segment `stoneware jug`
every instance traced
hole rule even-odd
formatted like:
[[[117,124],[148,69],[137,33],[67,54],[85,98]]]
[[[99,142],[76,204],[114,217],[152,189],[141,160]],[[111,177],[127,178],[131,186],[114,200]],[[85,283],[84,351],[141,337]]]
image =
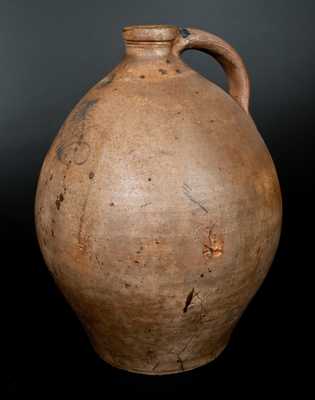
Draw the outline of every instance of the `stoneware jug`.
[[[232,331],[244,310],[266,276],[278,245],[281,222],[281,196],[276,173],[271,157],[248,111],[249,95],[249,79],[243,62],[234,49],[219,37],[194,28],[181,29],[167,25],[128,26],[122,31],[126,50],[122,62],[83,97],[63,124],[44,161],[39,180],[36,199],[36,221],[38,238],[44,258],[58,286],[80,319],[96,352],[108,363],[122,369],[147,374],[167,374],[189,370],[209,362],[219,355],[228,343]],[[198,49],[214,57],[223,66],[229,85],[229,94],[203,77],[184,63],[180,56],[187,49]]]

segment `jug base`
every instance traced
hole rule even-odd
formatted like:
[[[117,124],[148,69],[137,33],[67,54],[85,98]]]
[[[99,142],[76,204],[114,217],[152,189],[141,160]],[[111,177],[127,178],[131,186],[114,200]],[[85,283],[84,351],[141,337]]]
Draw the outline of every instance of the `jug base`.
[[[116,364],[100,354],[98,353],[99,357],[108,364],[115,368],[127,371],[132,373],[148,375],[169,375],[178,373],[182,373],[188,371],[201,367],[213,361],[223,352],[226,347],[228,343],[225,344],[217,350],[206,356],[191,360],[177,361],[179,367],[175,369],[158,369],[158,365],[152,369],[137,369],[124,366]]]

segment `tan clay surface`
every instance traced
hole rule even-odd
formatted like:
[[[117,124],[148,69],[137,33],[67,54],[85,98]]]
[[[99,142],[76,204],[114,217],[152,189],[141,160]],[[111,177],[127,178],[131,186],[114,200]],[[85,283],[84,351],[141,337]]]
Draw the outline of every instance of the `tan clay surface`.
[[[36,202],[36,220],[39,243],[46,262],[57,284],[81,320],[97,353],[110,364],[127,370],[150,374],[161,374],[179,372],[197,367],[215,358],[224,348],[237,321],[266,276],[278,244],[281,221],[281,198],[278,181],[272,160],[248,112],[249,88],[247,73],[242,61],[235,51],[220,38],[196,29],[180,29],[170,26],[135,26],[124,29],[126,55],[116,69],[92,88],[73,110],[61,128],[44,162],[39,180]],[[180,53],[189,48],[196,48],[208,52],[220,62],[226,72],[230,90],[230,95],[194,71],[181,60]]]

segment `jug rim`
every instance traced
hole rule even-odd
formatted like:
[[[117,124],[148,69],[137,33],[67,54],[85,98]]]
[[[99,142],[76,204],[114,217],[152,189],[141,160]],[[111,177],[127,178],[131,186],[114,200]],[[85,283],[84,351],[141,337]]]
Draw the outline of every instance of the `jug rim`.
[[[125,26],[122,31],[123,33],[123,38],[128,41],[153,41],[151,42],[158,41],[170,41],[174,40],[178,32],[178,27],[171,25],[163,24],[157,25],[159,24],[152,25],[133,25]]]

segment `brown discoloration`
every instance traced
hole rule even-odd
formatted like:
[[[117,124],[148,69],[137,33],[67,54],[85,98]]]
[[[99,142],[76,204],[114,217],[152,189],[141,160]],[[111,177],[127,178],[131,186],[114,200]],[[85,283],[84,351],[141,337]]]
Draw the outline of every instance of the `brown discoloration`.
[[[124,32],[127,55],[119,66],[84,97],[67,119],[46,158],[41,172],[36,198],[36,225],[41,249],[48,266],[72,306],[86,326],[96,351],[104,360],[123,369],[149,374],[164,374],[185,371],[209,362],[219,355],[227,344],[233,328],[267,273],[279,239],[281,219],[281,196],[273,163],[248,113],[249,86],[245,67],[236,52],[220,38],[195,29],[181,30],[171,26],[127,27]],[[180,55],[183,50],[196,47],[212,55],[220,62],[227,74],[230,97],[182,62]]]

